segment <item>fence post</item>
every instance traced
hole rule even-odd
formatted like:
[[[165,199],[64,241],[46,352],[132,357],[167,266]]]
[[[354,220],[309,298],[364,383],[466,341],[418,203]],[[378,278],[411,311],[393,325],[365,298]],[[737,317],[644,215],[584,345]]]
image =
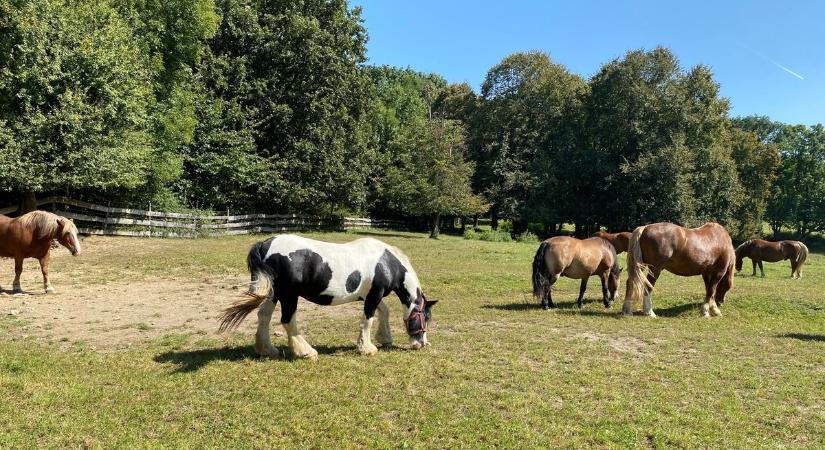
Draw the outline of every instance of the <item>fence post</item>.
[[[148,210],[149,230],[149,236],[151,239],[152,235],[152,205],[150,201],[149,203]]]

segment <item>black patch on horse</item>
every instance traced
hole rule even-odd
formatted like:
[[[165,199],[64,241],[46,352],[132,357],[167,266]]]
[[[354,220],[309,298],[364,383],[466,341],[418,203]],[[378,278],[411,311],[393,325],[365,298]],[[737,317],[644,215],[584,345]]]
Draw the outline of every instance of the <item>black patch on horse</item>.
[[[273,254],[267,259],[267,263],[273,270],[274,276],[274,287],[277,294],[287,296],[299,296],[319,305],[330,305],[334,296],[320,294],[327,289],[332,276],[332,270],[320,255],[308,249],[301,249],[293,252],[286,256],[279,253]]]
[[[357,289],[360,284],[361,279],[361,275],[359,271],[355,270],[347,278],[345,286],[348,293],[352,293]]]

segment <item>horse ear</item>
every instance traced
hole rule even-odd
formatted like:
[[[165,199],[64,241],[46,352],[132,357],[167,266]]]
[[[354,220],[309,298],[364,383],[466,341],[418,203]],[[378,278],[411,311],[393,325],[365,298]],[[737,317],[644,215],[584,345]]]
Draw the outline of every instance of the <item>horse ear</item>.
[[[434,305],[438,303],[438,300],[434,300],[432,301],[427,301],[425,305],[425,309],[429,309],[433,307]]]

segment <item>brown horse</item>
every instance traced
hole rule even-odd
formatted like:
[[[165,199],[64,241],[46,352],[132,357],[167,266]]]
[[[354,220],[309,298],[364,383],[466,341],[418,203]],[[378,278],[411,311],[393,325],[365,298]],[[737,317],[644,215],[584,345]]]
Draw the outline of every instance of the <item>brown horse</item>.
[[[646,316],[655,317],[652,304],[652,296],[653,288],[663,269],[680,276],[691,276],[702,275],[706,289],[706,296],[701,308],[702,315],[706,317],[710,315],[720,316],[721,312],[717,306],[722,304],[733,283],[735,253],[731,239],[724,227],[715,223],[708,223],[698,228],[689,229],[670,223],[657,223],[635,228],[630,240],[627,261],[629,275],[627,283],[626,296],[622,312],[626,315],[633,314],[633,302],[640,297],[644,298],[643,307]]]
[[[81,250],[77,229],[71,220],[45,211],[34,211],[17,218],[13,219],[0,215],[0,257],[10,257],[15,259],[15,276],[13,284],[13,292],[18,293],[22,292],[20,281],[24,258],[35,258],[39,260],[43,277],[45,291],[49,293],[54,292],[48,277],[49,253],[52,241],[56,240],[74,255],[79,254]]]
[[[581,279],[580,291],[577,301],[579,308],[583,308],[583,298],[589,277],[597,274],[601,280],[604,307],[609,308],[616,295],[619,285],[621,271],[615,250],[608,241],[597,237],[580,240],[572,237],[560,236],[548,239],[541,243],[534,258],[533,267],[533,283],[534,295],[540,299],[542,305],[545,310],[555,306],[552,299],[551,288],[560,275],[575,279]]]
[[[791,263],[791,278],[801,278],[801,267],[806,260],[809,252],[807,246],[803,243],[799,241],[789,240],[785,240],[777,242],[772,242],[759,239],[753,239],[745,242],[735,249],[736,258],[736,270],[741,271],[744,257],[748,257],[752,260],[753,268],[752,276],[756,276],[756,272],[757,264],[761,272],[761,278],[765,277],[762,261],[772,262],[776,262],[789,259]]]
[[[592,237],[599,237],[606,240],[612,244],[617,254],[620,254],[627,251],[630,238],[632,234],[631,232],[607,233],[609,232],[600,231],[593,234]]]

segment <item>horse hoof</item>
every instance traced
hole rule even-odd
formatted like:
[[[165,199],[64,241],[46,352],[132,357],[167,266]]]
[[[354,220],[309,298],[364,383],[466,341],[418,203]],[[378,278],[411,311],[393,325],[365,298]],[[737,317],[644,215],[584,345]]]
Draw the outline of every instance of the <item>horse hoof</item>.
[[[314,361],[316,361],[318,357],[318,352],[314,349],[310,349],[310,350],[303,353],[297,354],[294,355],[298,359],[306,359]]]
[[[391,341],[389,342],[383,343],[379,343],[382,349],[391,349],[393,346],[393,342]]]
[[[21,288],[14,288],[12,291],[12,293],[16,295],[23,294],[23,292]]]
[[[54,288],[50,287],[45,289],[45,293],[50,294],[56,293],[56,290]]]
[[[260,357],[267,359],[271,359],[276,360],[281,359],[281,356],[279,350],[272,348],[274,349],[268,350],[259,349],[255,348]]]
[[[366,356],[370,356],[375,355],[378,351],[377,347],[374,345],[370,344],[368,345],[364,345],[359,349],[362,355]]]
[[[649,312],[645,314],[648,317],[652,318],[656,318],[658,316],[652,311]]]

